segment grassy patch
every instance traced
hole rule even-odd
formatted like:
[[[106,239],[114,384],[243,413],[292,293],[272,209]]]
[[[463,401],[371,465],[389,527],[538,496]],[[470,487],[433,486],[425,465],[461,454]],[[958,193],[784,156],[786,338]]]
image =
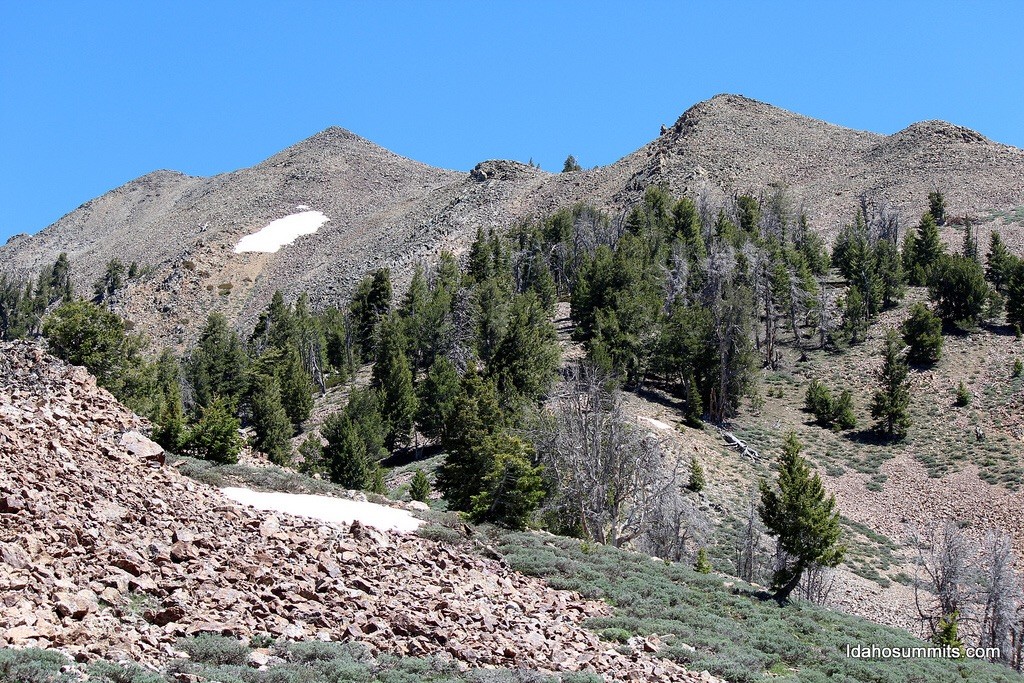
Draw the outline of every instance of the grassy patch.
[[[658,634],[666,644],[660,654],[697,670],[704,669],[736,683],[765,680],[769,676],[802,681],[871,681],[879,683],[975,681],[1020,683],[1024,678],[1002,667],[986,663],[923,659],[878,661],[847,658],[846,645],[871,644],[894,647],[919,647],[922,642],[906,633],[799,601],[783,608],[752,587],[711,575],[701,575],[682,565],[651,561],[650,557],[603,546],[583,548],[578,540],[521,533],[502,536],[500,550],[516,570],[546,578],[554,587],[578,591],[587,596],[604,599],[615,608],[613,616],[590,620],[588,626],[614,643],[635,635]],[[876,544],[887,547],[892,542],[876,534]]]

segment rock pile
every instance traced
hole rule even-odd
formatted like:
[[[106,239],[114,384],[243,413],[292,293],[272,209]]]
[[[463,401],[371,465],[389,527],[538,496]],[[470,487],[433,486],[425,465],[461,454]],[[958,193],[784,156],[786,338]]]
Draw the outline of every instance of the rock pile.
[[[0,646],[58,647],[82,660],[99,657],[134,660],[157,666],[175,653],[174,644],[181,636],[209,632],[245,637],[264,633],[287,639],[359,640],[374,649],[409,655],[441,655],[474,666],[499,666],[554,671],[592,670],[620,680],[712,680],[641,652],[620,654],[579,626],[585,618],[609,612],[607,607],[516,574],[499,563],[418,538],[385,534],[359,525],[343,528],[292,517],[269,515],[231,502],[214,489],[196,482],[163,465],[137,432],[144,425],[83,371],[59,362],[28,343],[0,344]]]

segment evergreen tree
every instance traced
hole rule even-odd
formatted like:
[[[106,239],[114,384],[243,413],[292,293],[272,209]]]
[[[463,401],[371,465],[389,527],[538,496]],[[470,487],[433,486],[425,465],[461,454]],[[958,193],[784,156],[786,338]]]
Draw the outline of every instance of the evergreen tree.
[[[480,492],[472,496],[469,510],[471,519],[476,522],[488,522],[516,530],[524,529],[544,495],[544,486],[539,467],[532,465],[533,448],[521,439],[498,433],[487,440],[483,447],[489,452],[492,462],[481,483]]]
[[[277,376],[279,380],[281,402],[291,423],[294,433],[298,433],[301,429],[302,425],[309,417],[312,411],[314,401],[313,396],[314,386],[311,378],[303,366],[300,355],[296,349],[292,347],[283,352],[277,371]]]
[[[992,231],[990,235],[990,246],[986,258],[986,278],[998,292],[1005,292],[1005,291],[1018,260],[1007,248],[1003,242],[998,232]]]
[[[557,340],[557,333],[546,312],[533,292],[528,292],[515,298],[510,308],[506,332],[497,347],[492,361],[488,367],[488,375],[494,377],[500,395],[513,403],[519,400],[538,401],[549,389],[560,362],[560,352]]]
[[[936,306],[935,313],[946,323],[954,324],[965,329],[973,329],[981,319],[987,306],[990,289],[984,278],[984,273],[981,266],[976,260],[960,256],[947,257],[941,259],[933,266],[929,294]]]
[[[501,430],[504,422],[493,383],[482,376],[475,368],[471,368],[462,379],[460,393],[455,403],[450,426],[443,435],[442,446],[448,456],[437,471],[436,486],[444,495],[452,509],[466,511],[471,509],[473,496],[481,491],[483,477],[491,470],[494,455],[489,448],[490,438]]]
[[[413,376],[406,353],[408,344],[402,332],[402,323],[396,314],[383,319],[379,327],[376,360],[373,367],[372,384],[380,393],[382,401],[382,415],[386,428],[385,442],[388,450],[393,450],[398,446],[405,446],[410,443],[417,406],[417,398],[413,386]]]
[[[698,493],[704,490],[706,483],[704,470],[702,466],[695,456],[691,456],[690,467],[690,473],[689,480],[687,485],[690,490]]]
[[[786,601],[799,582],[805,570],[814,565],[833,567],[841,563],[846,549],[840,542],[841,528],[834,496],[826,494],[819,476],[811,471],[809,464],[800,454],[802,446],[792,431],[786,439],[778,466],[776,488],[763,481],[760,484],[761,501],[758,510],[763,523],[778,539],[780,548],[792,559],[777,570],[772,578],[776,599],[782,602]]]
[[[108,310],[93,303],[79,300],[63,304],[46,317],[42,332],[48,343],[50,352],[71,364],[85,366],[96,378],[98,384],[111,392],[115,397],[143,413],[149,413],[147,402],[151,397],[153,378],[140,353],[146,343],[140,335],[129,334],[122,319]]]
[[[962,249],[962,253],[963,257],[980,262],[977,240],[977,236],[969,219],[965,219],[964,224],[964,231]]]
[[[933,313],[922,303],[915,303],[910,310],[910,315],[901,327],[903,339],[909,348],[908,355],[909,362],[915,365],[928,365],[937,362],[941,357],[943,343],[941,319]]]
[[[712,571],[712,567],[708,559],[706,548],[699,548],[694,566],[694,570],[698,573],[703,574],[710,574]]]
[[[1007,322],[1012,326],[1016,326],[1019,330],[1024,329],[1024,262],[1018,262],[1009,277],[1006,289],[1006,308]]]
[[[910,284],[917,286],[926,286],[930,281],[932,270],[939,262],[945,254],[945,248],[941,241],[936,221],[931,213],[925,212],[917,229],[916,236],[908,233],[903,255],[904,265]]]
[[[271,462],[280,465],[286,464],[290,458],[290,438],[293,432],[293,425],[282,403],[280,384],[273,375],[253,375],[249,395],[252,425],[255,433],[254,445],[256,449],[267,455]]]
[[[385,426],[380,413],[380,399],[375,390],[353,389],[344,409],[329,416],[321,429],[321,435],[328,442],[324,449],[324,457],[331,481],[349,489],[362,490],[372,486],[379,467],[379,461],[387,454],[384,447]]]
[[[421,502],[428,502],[431,491],[431,487],[429,479],[422,469],[417,468],[410,483],[410,499]]]
[[[935,222],[939,225],[945,225],[945,202],[942,192],[936,189],[929,193],[928,197],[929,207],[929,212],[934,218]]]
[[[456,404],[461,390],[460,377],[454,365],[446,358],[442,356],[435,361],[420,384],[418,392],[418,409],[416,422],[420,432],[432,439],[442,439],[446,431],[450,427]]]
[[[179,362],[171,350],[165,348],[160,355],[155,368],[156,391],[155,404],[153,415],[154,427],[152,438],[168,451],[175,452],[182,446],[186,434],[183,404],[181,394],[181,371]]]
[[[876,244],[874,250],[874,268],[880,288],[881,300],[881,308],[888,309],[896,306],[902,298],[906,289],[906,280],[900,256],[895,244],[887,240],[879,240]]]
[[[562,173],[568,173],[580,171],[582,170],[582,168],[574,156],[570,154],[566,159],[563,165]]]
[[[889,331],[883,349],[883,364],[877,375],[880,386],[874,395],[870,408],[872,416],[877,420],[876,429],[889,436],[898,440],[905,438],[911,422],[909,411],[910,396],[907,359],[903,356],[902,341],[895,331]]]
[[[186,358],[184,364],[185,378],[192,391],[192,399],[195,406],[201,408],[208,406],[216,395],[222,398],[235,410],[238,400],[247,387],[246,376],[248,360],[237,334],[228,328],[227,321],[223,314],[214,312],[209,315],[196,345]]]
[[[95,283],[94,287],[95,297],[94,301],[99,303],[110,297],[124,286],[125,269],[123,264],[119,259],[115,258],[108,262],[103,278]]]
[[[508,288],[496,278],[489,278],[479,282],[473,289],[473,300],[475,311],[476,354],[486,367],[491,363],[497,350],[498,345],[505,334],[508,318],[510,295]]]
[[[66,253],[60,253],[50,272],[50,294],[64,303],[72,301],[73,297],[73,287],[71,277],[71,269],[69,260]]]
[[[684,197],[677,202],[673,208],[672,214],[674,235],[683,241],[692,267],[697,264],[702,263],[706,257],[706,247],[702,233],[699,213],[694,202],[688,198]]]
[[[202,409],[200,418],[189,430],[186,439],[186,449],[200,457],[222,464],[231,464],[237,462],[242,443],[239,433],[240,424],[228,402],[220,397],[215,397]]]
[[[376,335],[376,328],[382,318],[390,311],[392,300],[392,287],[389,269],[378,269],[374,274],[363,279],[358,285],[350,306],[354,336],[362,357],[372,357],[373,353],[372,345]]]
[[[842,302],[843,316],[842,331],[845,337],[849,342],[854,344],[864,341],[867,332],[869,320],[868,307],[865,302],[859,287],[850,286]]]

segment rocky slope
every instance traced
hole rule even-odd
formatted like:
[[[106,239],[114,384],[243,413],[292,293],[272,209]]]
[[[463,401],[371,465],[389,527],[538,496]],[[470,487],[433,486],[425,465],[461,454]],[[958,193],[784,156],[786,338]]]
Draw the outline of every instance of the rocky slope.
[[[308,290],[315,306],[343,302],[360,276],[380,266],[392,267],[400,286],[417,261],[430,260],[444,248],[462,252],[478,227],[504,227],[528,215],[544,215],[583,200],[616,212],[626,209],[653,183],[720,203],[738,193],[759,193],[783,186],[794,205],[806,210],[814,228],[830,236],[851,216],[862,195],[899,213],[906,227],[918,219],[928,192],[941,187],[952,215],[981,218],[1002,215],[992,226],[1006,230],[1009,242],[1021,250],[1023,229],[1012,211],[1024,205],[1024,152],[945,122],[923,122],[889,136],[845,129],[735,95],[721,95],[693,106],[651,143],[611,165],[569,174],[550,174],[515,161],[485,161],[468,173],[433,168],[398,156],[340,128],[330,128],[250,168],[210,178],[194,178],[167,171],[151,173],[87,203],[33,237],[17,236],[0,249],[0,272],[31,273],[63,252],[69,253],[80,290],[88,291],[111,257],[152,267],[152,275],[130,286],[116,303],[143,330],[165,343],[187,344],[212,308],[221,310],[244,329],[278,288],[291,297]],[[323,212],[330,220],[321,229],[272,254],[232,253],[237,241],[301,206]]]
[[[413,655],[439,654],[471,666],[500,666],[551,671],[591,670],[622,680],[712,680],[641,653],[621,655],[580,627],[582,619],[607,612],[607,607],[516,574],[499,563],[415,537],[386,534],[355,524],[349,529],[284,515],[274,516],[232,503],[218,492],[146,457],[147,441],[133,437],[141,421],[100,388],[84,370],[57,362],[29,343],[0,344],[0,604],[0,646],[58,647],[78,658],[127,659],[157,665],[172,655],[179,636],[210,632],[247,637],[261,632],[288,639],[358,640],[376,650]]]

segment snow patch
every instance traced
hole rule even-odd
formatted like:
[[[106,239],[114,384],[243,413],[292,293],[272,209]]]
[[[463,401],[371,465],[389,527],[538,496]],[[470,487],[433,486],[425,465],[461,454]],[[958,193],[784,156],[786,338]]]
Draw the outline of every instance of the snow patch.
[[[662,430],[671,430],[672,428],[670,425],[662,421],[652,418],[644,416],[638,416],[638,419],[642,420],[647,422],[656,428]]]
[[[319,211],[309,210],[303,204],[297,207],[300,212],[275,220],[260,230],[241,239],[234,248],[234,253],[256,252],[275,253],[283,246],[291,244],[300,236],[315,233],[324,223],[331,220]]]
[[[411,515],[408,511],[372,503],[317,495],[254,491],[249,489],[236,487],[227,487],[220,490],[230,499],[263,510],[279,512],[311,518],[331,523],[350,524],[354,521],[386,531],[410,532],[416,530],[422,522]]]

